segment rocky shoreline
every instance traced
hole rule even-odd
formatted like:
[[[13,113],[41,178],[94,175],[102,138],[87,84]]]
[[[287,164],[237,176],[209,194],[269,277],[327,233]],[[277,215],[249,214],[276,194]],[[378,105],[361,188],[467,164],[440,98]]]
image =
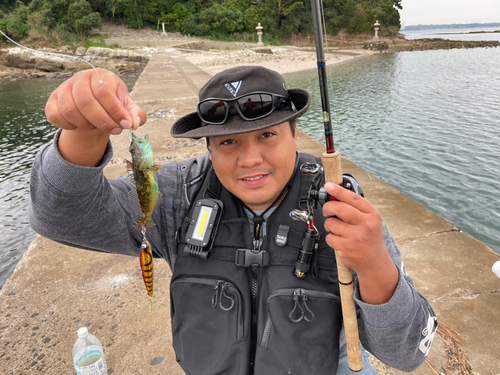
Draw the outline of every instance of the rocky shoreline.
[[[122,76],[140,75],[156,49],[146,47],[134,50],[93,47],[87,48],[79,47],[74,51],[47,49],[37,50],[15,47],[11,48],[0,49],[0,80],[34,79],[41,78],[66,79],[81,70],[88,69],[94,66],[108,69]]]
[[[389,44],[389,52],[417,51],[446,49],[459,49],[482,48],[491,48],[500,47],[500,41],[465,41],[442,39],[417,39],[413,40],[399,39],[394,39]]]
[[[0,49],[0,80],[36,79],[41,78],[66,79],[78,71],[90,68],[90,64],[96,67],[106,68],[121,76],[139,76],[153,54],[163,47],[148,47],[160,43],[166,43],[163,48],[168,46],[182,53],[183,57],[213,74],[228,66],[247,64],[258,64],[272,68],[282,73],[315,68],[314,37],[295,37],[288,40],[289,46],[265,48],[264,52],[256,49],[254,43],[221,42],[189,37],[178,34],[161,34],[148,30],[134,30],[134,33],[124,33],[121,28],[112,27],[108,25],[100,34],[104,33],[112,38],[112,41],[134,42],[144,46],[125,49],[119,48],[80,47],[73,51],[67,47],[56,50],[50,49],[35,50],[12,47]],[[382,38],[380,42],[369,41],[370,35],[359,35],[353,36],[340,32],[335,38],[329,38],[326,50],[328,62],[338,62],[354,57],[363,57],[377,53],[465,48],[491,48],[500,46],[500,41],[458,41],[443,39],[428,39],[408,40],[400,33],[394,38]]]

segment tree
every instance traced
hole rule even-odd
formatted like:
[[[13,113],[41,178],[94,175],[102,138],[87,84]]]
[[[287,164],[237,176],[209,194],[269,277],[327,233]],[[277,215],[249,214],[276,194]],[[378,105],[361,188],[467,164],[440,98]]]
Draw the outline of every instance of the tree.
[[[27,34],[28,30],[27,21],[29,12],[27,7],[19,0],[18,0],[13,11],[5,16],[0,20],[0,27],[11,39],[17,40],[21,39]]]
[[[276,4],[278,9],[278,16],[280,19],[284,19],[295,9],[299,7],[303,7],[303,2],[292,0],[276,0]]]
[[[226,6],[216,3],[215,2],[212,6],[200,12],[200,22],[207,28],[207,32],[213,36],[221,37],[221,36],[243,31],[244,26],[243,21],[243,12],[236,7],[229,4],[225,4]]]
[[[96,12],[92,12],[92,9],[89,3],[85,0],[78,0],[71,4],[68,9],[68,13],[67,17],[68,21],[68,26],[72,29],[77,33],[82,34],[87,32],[94,28],[102,27],[100,15]]]
[[[180,31],[182,21],[189,17],[191,14],[188,9],[184,4],[177,2],[172,8],[171,12],[161,17],[160,21],[165,23],[166,26],[176,31]]]

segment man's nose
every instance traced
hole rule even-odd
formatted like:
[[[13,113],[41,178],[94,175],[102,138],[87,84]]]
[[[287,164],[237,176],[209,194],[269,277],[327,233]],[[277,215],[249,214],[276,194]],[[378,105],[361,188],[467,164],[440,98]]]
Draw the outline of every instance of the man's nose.
[[[263,158],[261,150],[259,146],[252,142],[245,142],[240,148],[240,152],[238,160],[239,167],[251,168],[262,163],[263,162]]]

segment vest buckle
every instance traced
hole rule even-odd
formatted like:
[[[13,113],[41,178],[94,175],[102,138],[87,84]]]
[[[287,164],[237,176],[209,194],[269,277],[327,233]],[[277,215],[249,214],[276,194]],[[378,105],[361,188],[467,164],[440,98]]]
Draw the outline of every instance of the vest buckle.
[[[269,253],[265,251],[254,252],[253,250],[247,249],[237,249],[235,259],[235,265],[243,267],[248,267],[256,265],[261,267],[265,267],[270,264],[270,260]]]

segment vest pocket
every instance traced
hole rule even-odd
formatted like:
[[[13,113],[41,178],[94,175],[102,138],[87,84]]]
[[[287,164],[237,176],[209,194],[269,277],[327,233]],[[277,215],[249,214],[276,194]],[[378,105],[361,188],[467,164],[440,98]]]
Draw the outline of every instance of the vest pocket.
[[[248,367],[248,360],[246,354],[249,350],[244,341],[244,329],[242,309],[242,301],[240,293],[233,284],[221,279],[181,277],[171,283],[171,300],[173,344],[178,362],[188,374],[224,374],[231,369]]]
[[[332,293],[297,288],[299,289],[280,289],[273,292],[267,299],[268,315],[259,337],[255,365],[255,374],[263,375],[280,374],[335,374],[338,366],[339,346],[339,336],[342,322],[340,298]]]

